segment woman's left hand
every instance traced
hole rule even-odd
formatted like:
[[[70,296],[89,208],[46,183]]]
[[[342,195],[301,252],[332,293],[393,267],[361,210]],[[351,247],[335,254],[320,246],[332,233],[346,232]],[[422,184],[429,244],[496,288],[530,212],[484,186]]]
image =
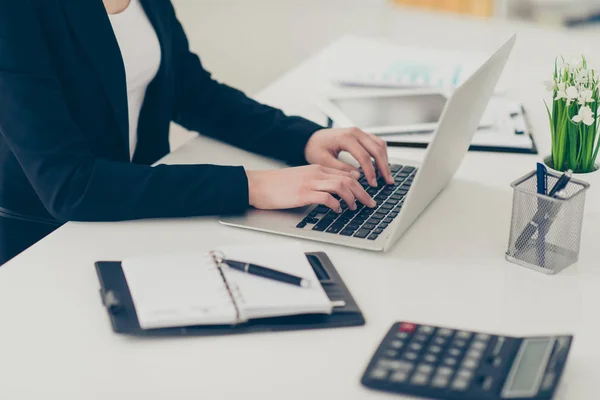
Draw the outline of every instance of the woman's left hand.
[[[363,170],[368,182],[371,186],[377,186],[375,168],[371,159],[375,159],[375,164],[380,174],[388,184],[393,184],[394,182],[389,166],[386,142],[377,136],[366,133],[357,128],[335,128],[316,131],[309,140],[305,148],[305,157],[308,162],[352,173],[357,179],[360,175],[358,169],[337,159],[341,151],[347,151],[358,161]]]

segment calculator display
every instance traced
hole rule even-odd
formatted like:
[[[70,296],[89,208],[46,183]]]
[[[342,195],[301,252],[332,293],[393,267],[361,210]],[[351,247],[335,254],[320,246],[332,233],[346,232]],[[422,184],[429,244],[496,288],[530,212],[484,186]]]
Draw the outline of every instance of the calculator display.
[[[541,379],[543,374],[554,343],[554,339],[548,338],[541,338],[539,339],[529,339],[524,342],[517,356],[516,364],[511,372],[504,391],[504,397],[508,398],[526,396],[534,396],[538,391]]]

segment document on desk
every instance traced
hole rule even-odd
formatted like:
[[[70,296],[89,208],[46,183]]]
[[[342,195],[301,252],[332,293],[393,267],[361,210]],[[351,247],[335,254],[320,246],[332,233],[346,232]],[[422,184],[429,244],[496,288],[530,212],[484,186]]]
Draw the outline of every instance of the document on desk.
[[[473,72],[477,70],[489,56],[481,53],[458,52],[450,50],[399,46],[384,40],[353,36],[347,36],[336,43],[337,49],[335,59],[329,60],[328,73],[331,81],[340,85],[355,86],[402,88],[453,88],[458,86],[468,79]],[[504,91],[502,82],[496,89],[496,95]]]
[[[225,246],[216,250],[230,258],[261,265],[283,272],[300,276],[314,283],[308,287],[296,286],[259,277],[218,265],[209,254],[195,253],[139,257],[122,260],[122,267],[131,295],[141,329],[148,329],[202,325],[235,325],[251,319],[304,314],[330,314],[333,306],[299,245],[282,246]]]

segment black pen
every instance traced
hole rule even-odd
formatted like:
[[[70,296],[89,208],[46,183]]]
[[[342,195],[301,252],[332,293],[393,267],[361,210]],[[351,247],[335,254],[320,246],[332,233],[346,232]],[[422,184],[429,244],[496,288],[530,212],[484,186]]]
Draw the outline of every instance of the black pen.
[[[261,266],[255,264],[249,263],[226,259],[222,259],[220,263],[226,264],[230,267],[239,271],[269,279],[302,287],[310,287],[310,280]]]
[[[555,197],[556,194],[560,191],[564,189],[570,181],[572,177],[572,170],[568,170],[562,175],[554,186],[551,190],[549,194],[550,197]]]
[[[549,219],[553,220],[559,209],[554,205],[550,205],[550,210],[538,209],[538,210],[532,219],[520,234],[516,242],[516,246],[518,250],[522,250],[538,229],[542,223]],[[553,187],[548,195],[549,197],[556,198],[557,193],[565,189],[565,188],[570,181],[572,176],[572,171],[569,170],[561,176]],[[545,231],[540,233],[545,236]]]

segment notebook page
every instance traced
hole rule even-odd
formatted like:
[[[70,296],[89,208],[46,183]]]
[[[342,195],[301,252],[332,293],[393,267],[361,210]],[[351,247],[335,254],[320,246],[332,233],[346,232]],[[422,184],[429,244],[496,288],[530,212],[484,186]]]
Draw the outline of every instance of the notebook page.
[[[332,306],[330,301],[300,246],[296,244],[289,245],[243,246],[225,246],[218,249],[229,259],[252,263],[305,278],[311,280],[309,289],[256,276],[228,268],[224,265],[224,272],[231,287],[237,290],[239,298],[239,307],[244,317],[248,319],[303,314],[331,314]]]
[[[236,310],[219,271],[209,256],[204,254],[192,253],[141,257],[125,259],[121,264],[130,291],[141,328],[146,329],[199,325],[232,324],[236,322]]]

